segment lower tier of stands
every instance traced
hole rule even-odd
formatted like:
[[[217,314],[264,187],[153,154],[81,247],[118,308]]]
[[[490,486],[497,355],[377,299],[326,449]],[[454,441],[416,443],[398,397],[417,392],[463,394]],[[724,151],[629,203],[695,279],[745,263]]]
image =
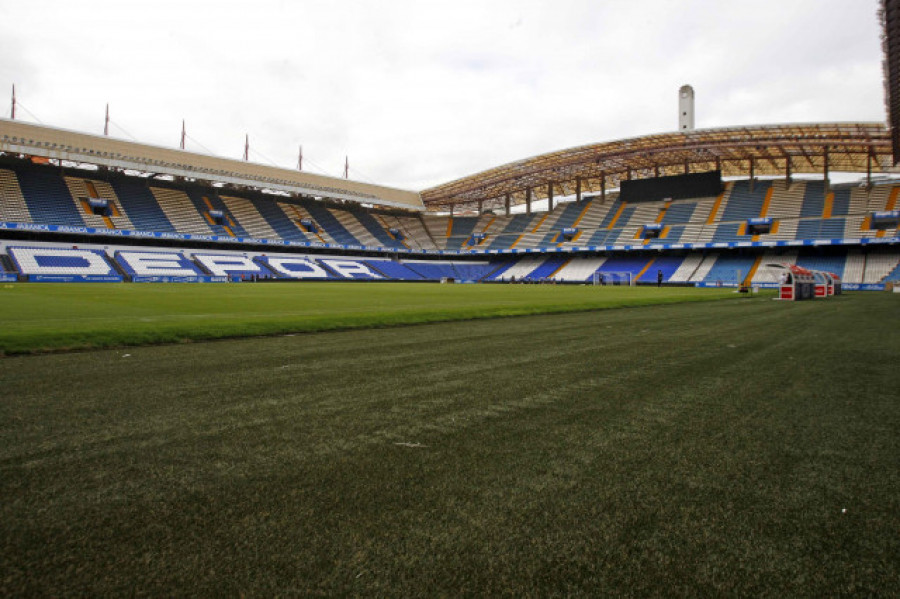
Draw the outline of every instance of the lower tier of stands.
[[[502,256],[478,260],[408,260],[399,258],[203,250],[180,248],[154,248],[89,244],[79,245],[45,242],[0,241],[0,277],[6,281],[169,281],[310,280],[425,281],[592,283],[597,272],[608,279],[631,280],[637,284],[720,285],[770,285],[777,281],[780,270],[776,265],[795,264],[811,269],[835,273],[848,285],[882,285],[886,282],[900,280],[900,251],[890,246],[771,249],[763,251],[612,252],[603,255],[527,254],[520,257]]]

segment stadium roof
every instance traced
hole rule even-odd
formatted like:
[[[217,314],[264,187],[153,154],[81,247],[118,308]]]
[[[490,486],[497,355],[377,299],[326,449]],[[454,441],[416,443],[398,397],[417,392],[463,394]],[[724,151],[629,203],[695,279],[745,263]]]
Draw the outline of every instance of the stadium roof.
[[[0,119],[0,152],[27,155],[186,178],[215,183],[219,183],[384,206],[422,211],[424,207],[418,193],[366,183],[253,163],[149,145],[32,124],[14,120]]]
[[[484,208],[503,205],[508,195],[511,205],[522,204],[530,194],[532,200],[556,196],[595,192],[618,187],[621,180],[707,171],[717,169],[725,176],[789,175],[799,173],[827,174],[831,171],[867,173],[888,171],[893,165],[890,135],[884,123],[830,123],[751,126],[682,131],[593,144],[549,153],[504,165],[425,190],[420,195],[429,210],[448,209],[455,206],[476,207],[481,203]]]

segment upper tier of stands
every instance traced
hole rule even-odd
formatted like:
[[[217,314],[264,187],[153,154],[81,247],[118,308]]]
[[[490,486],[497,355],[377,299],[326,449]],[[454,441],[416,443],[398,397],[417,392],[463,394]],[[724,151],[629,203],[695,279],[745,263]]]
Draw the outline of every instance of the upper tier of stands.
[[[741,181],[727,183],[723,192],[715,197],[637,202],[622,202],[616,194],[559,204],[551,213],[463,216],[403,214],[338,207],[316,201],[249,193],[99,172],[66,170],[51,166],[17,163],[0,166],[0,218],[3,222],[63,225],[169,233],[337,244],[354,248],[382,248],[404,250],[523,250],[603,246],[829,239],[861,239],[897,236],[896,226],[886,230],[872,227],[871,216],[874,212],[898,210],[900,186],[882,185],[868,189],[856,187],[827,191],[822,181],[794,181],[789,185],[785,180]],[[770,231],[756,234],[747,227],[750,219],[769,219]],[[104,200],[103,211],[96,211],[92,204]]]

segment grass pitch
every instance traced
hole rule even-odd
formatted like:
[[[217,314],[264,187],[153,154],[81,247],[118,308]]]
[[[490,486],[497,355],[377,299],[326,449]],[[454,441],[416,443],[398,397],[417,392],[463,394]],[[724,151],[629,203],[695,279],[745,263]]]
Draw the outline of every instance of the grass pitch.
[[[900,413],[896,374],[900,356],[900,303],[891,294],[852,294],[824,301],[789,303],[748,299],[514,318],[7,358],[0,360],[0,592],[7,596],[123,595],[618,596],[895,596],[900,568]]]
[[[623,306],[720,299],[735,296],[730,290],[676,288],[507,285],[453,285],[393,283],[345,283],[249,284],[14,284],[0,286],[0,355],[64,349],[77,349],[163,343],[270,334],[399,325],[429,322],[589,310]]]

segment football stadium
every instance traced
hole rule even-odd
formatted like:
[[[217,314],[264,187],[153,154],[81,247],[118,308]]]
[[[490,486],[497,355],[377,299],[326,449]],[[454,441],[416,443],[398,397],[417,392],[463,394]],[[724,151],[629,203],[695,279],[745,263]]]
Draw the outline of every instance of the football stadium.
[[[185,149],[163,146],[24,120],[14,87],[8,117],[0,118],[0,384],[3,441],[1,591],[8,596],[130,595],[329,596],[895,596],[900,578],[900,170],[900,1],[882,0],[877,17],[883,40],[885,121],[800,123],[696,128],[693,86],[671,90],[678,129],[549,151],[416,191],[304,169],[273,165],[239,159]]]

